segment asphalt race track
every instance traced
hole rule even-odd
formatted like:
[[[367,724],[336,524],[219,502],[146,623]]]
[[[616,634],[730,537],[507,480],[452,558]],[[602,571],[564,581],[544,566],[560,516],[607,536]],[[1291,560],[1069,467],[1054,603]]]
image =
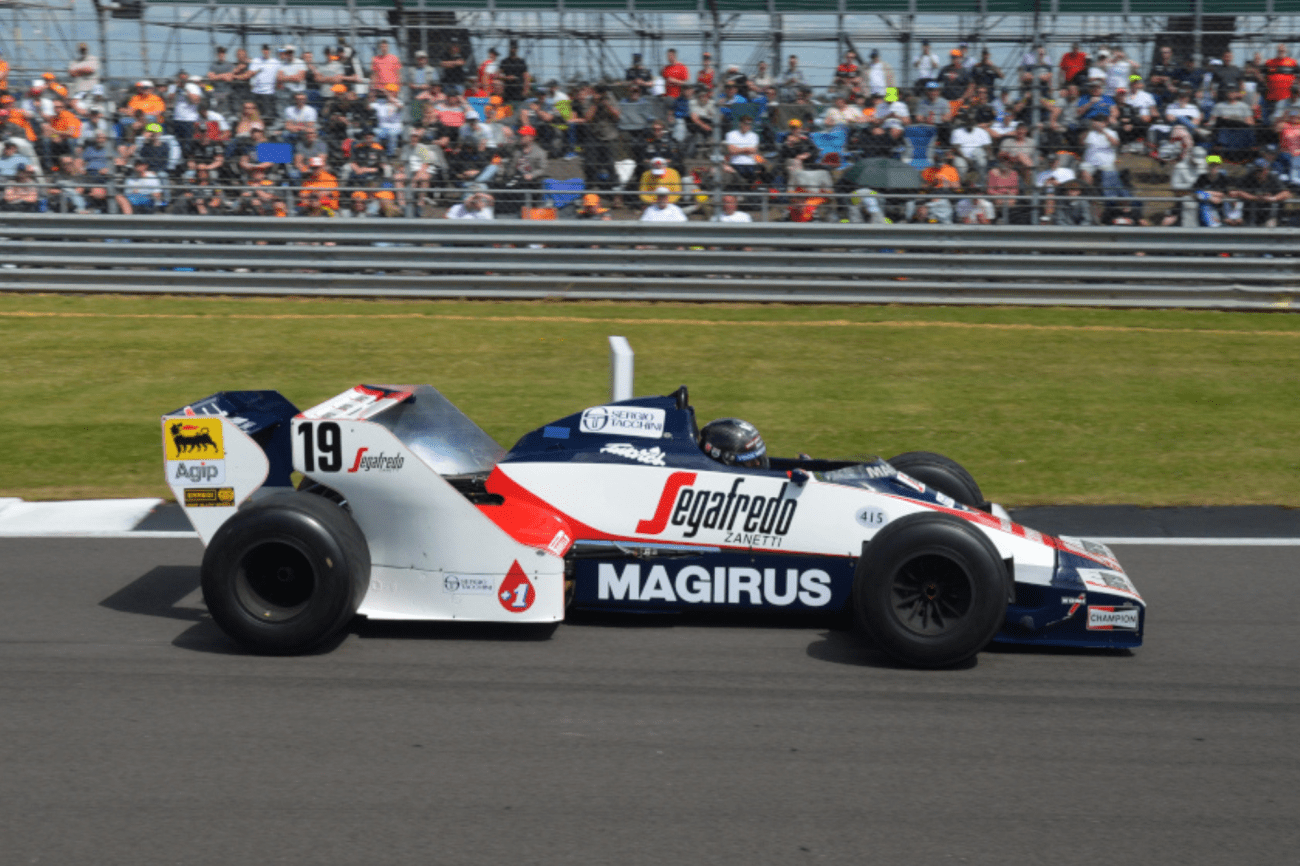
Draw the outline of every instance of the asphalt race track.
[[[482,626],[357,624],[331,653],[285,660],[240,655],[207,618],[198,599],[197,540],[9,539],[0,546],[0,864],[86,864],[799,864],[1292,864],[1300,853],[1300,580],[1294,547],[1116,547],[1150,606],[1146,647],[1128,655],[990,650],[968,669],[930,673],[898,669],[847,634],[814,624],[777,627],[751,621],[594,620],[562,625],[551,635]]]

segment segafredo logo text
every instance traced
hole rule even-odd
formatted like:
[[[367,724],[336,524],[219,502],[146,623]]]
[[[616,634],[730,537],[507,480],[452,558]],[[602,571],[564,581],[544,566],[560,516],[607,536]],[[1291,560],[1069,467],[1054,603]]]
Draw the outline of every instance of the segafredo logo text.
[[[655,601],[669,602],[786,606],[796,602],[809,607],[824,607],[831,601],[830,574],[820,569],[771,568],[725,567],[706,568],[696,565],[685,566],[671,576],[662,564],[652,567],[643,582],[640,564],[626,564],[620,572],[615,564],[601,563],[598,569],[598,598],[602,600]]]
[[[353,465],[347,471],[352,474],[361,471],[393,471],[400,470],[404,462],[404,458],[400,453],[395,455],[386,455],[382,452],[372,455],[367,455],[368,448],[363,447],[358,449]]]
[[[658,535],[670,525],[684,528],[682,536],[693,539],[703,529],[723,532],[725,536],[720,543],[777,548],[790,528],[799,503],[794,499],[785,497],[789,482],[735,478],[726,489],[694,488],[697,473],[675,472],[668,477],[653,516],[637,523],[637,534]]]

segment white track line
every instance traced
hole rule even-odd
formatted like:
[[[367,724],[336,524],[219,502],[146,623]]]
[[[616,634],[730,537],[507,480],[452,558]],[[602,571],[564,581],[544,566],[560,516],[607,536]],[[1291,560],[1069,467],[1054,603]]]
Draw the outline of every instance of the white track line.
[[[1300,546],[1300,538],[1270,538],[1266,537],[1246,538],[1152,537],[1095,537],[1083,536],[1093,541],[1114,546],[1168,546],[1175,547],[1188,546],[1261,547],[1283,547]],[[198,539],[198,533],[191,531],[74,531],[62,532],[6,531],[0,530],[0,538],[84,538],[109,539]]]
[[[135,531],[127,530],[105,531],[50,531],[46,532],[36,531],[0,531],[0,538],[22,538],[45,539],[68,538],[127,539],[198,539],[198,534],[193,531]]]
[[[1216,546],[1239,547],[1277,547],[1300,546],[1300,538],[1271,538],[1267,537],[1245,538],[1155,537],[1096,537],[1089,539],[1108,545],[1179,546]]]

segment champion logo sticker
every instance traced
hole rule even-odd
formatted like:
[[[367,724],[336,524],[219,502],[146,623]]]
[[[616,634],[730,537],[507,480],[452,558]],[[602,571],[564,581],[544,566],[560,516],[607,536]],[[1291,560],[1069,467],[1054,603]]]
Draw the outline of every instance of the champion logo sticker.
[[[497,593],[498,599],[504,609],[513,613],[521,613],[527,611],[531,606],[535,598],[535,589],[516,560],[507,573],[506,577]]]

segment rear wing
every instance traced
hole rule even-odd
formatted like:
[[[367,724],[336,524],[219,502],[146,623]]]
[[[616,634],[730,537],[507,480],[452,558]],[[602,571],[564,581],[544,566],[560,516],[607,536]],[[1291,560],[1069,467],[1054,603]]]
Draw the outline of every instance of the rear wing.
[[[231,516],[239,505],[264,488],[279,489],[291,487],[292,457],[289,422],[299,412],[296,406],[276,391],[221,391],[161,416],[166,482],[205,545],[223,522]]]

